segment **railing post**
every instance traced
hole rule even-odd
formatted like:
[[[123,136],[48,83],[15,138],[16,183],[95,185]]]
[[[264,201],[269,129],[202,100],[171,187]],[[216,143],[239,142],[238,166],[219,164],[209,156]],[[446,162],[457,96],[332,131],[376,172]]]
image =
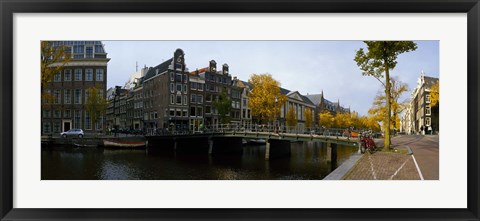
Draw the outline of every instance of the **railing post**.
[[[270,143],[268,138],[266,141],[266,149],[265,156],[265,160],[269,160],[270,154]]]

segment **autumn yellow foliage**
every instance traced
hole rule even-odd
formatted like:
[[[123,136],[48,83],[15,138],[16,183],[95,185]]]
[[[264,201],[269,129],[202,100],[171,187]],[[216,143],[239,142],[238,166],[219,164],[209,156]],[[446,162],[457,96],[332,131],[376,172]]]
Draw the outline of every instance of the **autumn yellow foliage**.
[[[306,108],[304,112],[305,120],[305,127],[307,128],[311,128],[313,124],[312,110],[310,108]]]
[[[435,81],[437,82],[430,88],[430,106],[433,107],[439,104],[439,81]]]
[[[251,85],[252,89],[251,93],[249,95],[248,105],[252,110],[252,117],[259,120],[262,123],[268,122],[272,122],[279,117],[280,107],[285,104],[286,100],[286,96],[281,94],[280,85],[278,81],[273,78],[271,74],[252,74],[248,82]]]

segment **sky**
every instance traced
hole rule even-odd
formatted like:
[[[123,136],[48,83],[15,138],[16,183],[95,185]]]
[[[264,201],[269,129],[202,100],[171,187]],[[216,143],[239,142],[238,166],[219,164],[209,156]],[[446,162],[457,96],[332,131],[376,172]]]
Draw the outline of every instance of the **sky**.
[[[111,59],[108,64],[107,86],[123,85],[136,70],[136,62],[139,69],[144,66],[153,67],[172,57],[175,50],[180,47],[185,53],[186,66],[191,71],[208,66],[210,60],[215,60],[217,64],[217,69],[221,70],[222,64],[228,63],[230,74],[246,82],[253,73],[258,74],[269,73],[275,79],[280,82],[282,87],[292,91],[298,91],[302,94],[319,94],[323,91],[325,98],[333,102],[340,101],[341,106],[348,107],[362,115],[367,115],[375,96],[379,91],[383,91],[382,86],[374,77],[364,76],[354,60],[356,51],[360,48],[367,48],[363,41],[103,41],[107,55]],[[439,41],[415,41],[418,46],[417,50],[399,55],[397,66],[389,73],[408,85],[410,91],[401,97],[401,101],[408,99],[411,91],[416,87],[421,71],[424,71],[426,76],[439,77]]]

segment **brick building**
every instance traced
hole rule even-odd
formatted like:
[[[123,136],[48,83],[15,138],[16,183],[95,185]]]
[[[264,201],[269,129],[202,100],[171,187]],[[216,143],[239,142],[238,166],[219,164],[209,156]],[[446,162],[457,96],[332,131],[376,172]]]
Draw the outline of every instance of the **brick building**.
[[[101,116],[96,123],[92,122],[90,115],[85,109],[85,105],[88,95],[87,90],[92,87],[99,87],[101,95],[104,99],[106,94],[107,66],[110,58],[107,58],[107,54],[101,41],[52,41],[48,43],[53,47],[64,47],[67,55],[71,55],[71,59],[65,64],[63,69],[59,73],[55,74],[52,80],[46,87],[46,92],[53,96],[53,102],[48,102],[42,99],[42,112],[41,117],[42,135],[47,135],[51,134],[58,135],[60,132],[67,131],[73,128],[83,129],[87,133],[99,133],[103,131],[105,117]]]

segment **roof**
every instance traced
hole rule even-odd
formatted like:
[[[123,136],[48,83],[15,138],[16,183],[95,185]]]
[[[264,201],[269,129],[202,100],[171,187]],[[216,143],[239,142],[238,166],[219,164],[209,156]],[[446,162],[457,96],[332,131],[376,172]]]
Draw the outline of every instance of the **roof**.
[[[305,95],[305,97],[307,97],[314,105],[318,106],[320,104],[321,100],[322,94],[308,94],[310,95]]]
[[[428,76],[424,76],[425,87],[427,88],[431,88],[439,79],[439,78],[430,77]]]
[[[145,80],[147,80],[155,76],[157,72],[156,70],[158,69],[158,73],[162,73],[166,71],[171,64],[172,64],[173,58],[170,58],[170,59],[152,68],[149,68],[149,69],[145,75],[144,81]]]

